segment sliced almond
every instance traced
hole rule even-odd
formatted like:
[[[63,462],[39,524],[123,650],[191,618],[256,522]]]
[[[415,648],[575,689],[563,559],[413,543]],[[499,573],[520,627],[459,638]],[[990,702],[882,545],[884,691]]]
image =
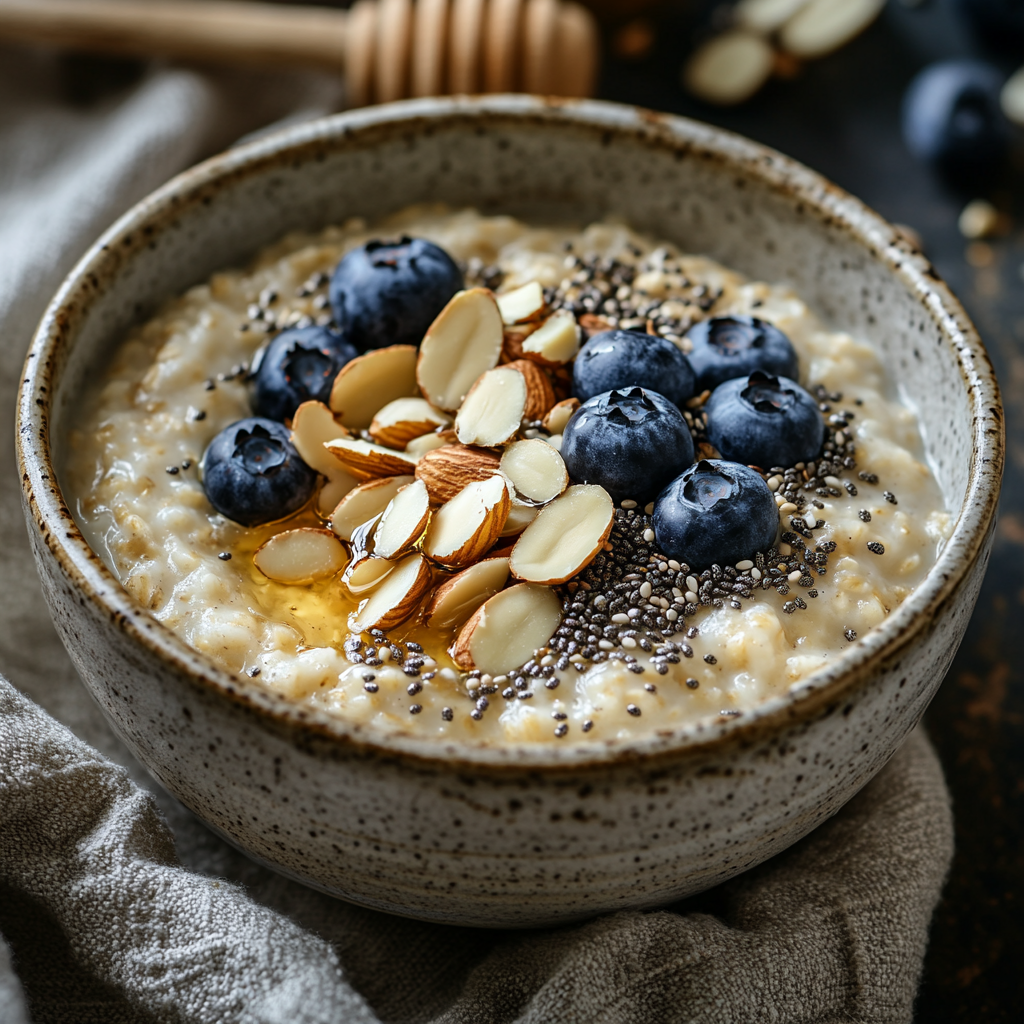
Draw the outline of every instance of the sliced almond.
[[[559,366],[569,363],[576,357],[580,347],[580,329],[573,314],[567,311],[559,311],[547,319],[538,329],[527,336],[522,343],[522,351],[525,358],[538,361],[543,365]]]
[[[296,411],[292,423],[291,439],[301,458],[309,465],[327,478],[317,497],[317,512],[326,519],[344,495],[357,485],[358,480],[339,463],[324,447],[324,442],[349,435],[347,430],[339,423],[329,408],[321,402],[309,401],[300,405]]]
[[[794,56],[806,59],[819,58],[833,52],[850,41],[868,27],[880,13],[885,4],[885,0],[811,0],[781,28],[779,39],[783,49]]]
[[[689,92],[707,102],[723,106],[738,104],[753,96],[770,77],[775,59],[774,49],[761,35],[746,31],[728,31],[711,39],[700,47],[688,60],[683,71],[684,84]]]
[[[335,379],[330,399],[330,407],[344,426],[354,431],[368,428],[378,410],[396,399],[419,395],[416,380],[417,348],[409,345],[396,345],[367,352],[345,364]]]
[[[581,315],[578,321],[581,328],[588,338],[598,333],[614,328],[614,324],[606,318],[595,314],[586,313]]]
[[[346,438],[339,438],[326,442],[324,446],[351,475],[361,480],[407,474],[414,472],[417,463],[416,459],[404,453],[358,439]]]
[[[572,397],[556,403],[545,417],[542,424],[545,430],[552,434],[562,434],[568,421],[580,406],[579,398]]]
[[[361,524],[381,514],[402,487],[412,482],[414,477],[410,475],[396,476],[372,479],[356,486],[343,497],[333,510],[330,517],[331,530],[344,541],[352,541],[352,531]]]
[[[610,534],[614,520],[614,505],[607,491],[597,485],[574,485],[541,510],[534,522],[529,525],[516,544],[510,560],[511,571],[516,578],[532,582],[552,585],[568,581],[594,558]]]
[[[430,588],[432,577],[432,569],[426,559],[416,552],[398,563],[367,599],[361,602],[357,610],[349,616],[348,625],[352,632],[359,633],[372,629],[388,630],[402,623],[411,617]]]
[[[445,581],[434,593],[427,605],[424,614],[424,624],[430,628],[443,629],[460,628],[483,603],[503,588],[509,576],[508,558],[492,557],[480,561]]]
[[[377,525],[374,535],[374,554],[385,559],[395,560],[410,552],[418,541],[422,538],[430,518],[430,503],[426,486],[419,480],[414,480],[399,491],[385,509]]]
[[[274,535],[255,552],[253,557],[256,567],[268,578],[280,583],[292,585],[305,584],[335,575],[345,567],[347,556],[345,549],[336,535],[329,530],[314,528],[298,528]]]
[[[395,563],[369,555],[365,554],[360,557],[353,559],[342,578],[342,582],[352,596],[358,597],[375,588],[385,580],[395,568]]]
[[[500,368],[516,370],[522,375],[526,384],[527,396],[523,418],[534,421],[541,420],[553,406],[556,400],[551,382],[544,370],[530,360],[524,359],[511,362]]]
[[[415,476],[425,483],[433,503],[441,504],[452,499],[471,482],[489,479],[498,471],[500,462],[499,457],[488,451],[459,444],[451,444],[423,455],[416,464]]]
[[[420,397],[397,399],[388,403],[375,414],[368,431],[373,440],[379,444],[401,450],[412,440],[435,431],[438,427],[451,425],[451,417],[430,405],[426,400]]]
[[[461,568],[480,558],[496,541],[505,525],[511,503],[507,481],[499,474],[495,474],[488,479],[469,483],[433,515],[422,547],[423,553],[436,562],[449,568]]]
[[[532,502],[543,504],[552,500],[565,490],[569,483],[568,473],[560,454],[544,441],[536,438],[515,442],[504,450],[500,463],[500,469],[513,484],[518,495]]]
[[[505,525],[500,534],[501,538],[515,537],[520,534],[532,523],[539,513],[540,506],[524,502],[518,499],[513,498]]]
[[[524,375],[504,365],[485,372],[473,386],[462,405],[455,420],[456,435],[461,443],[491,446],[503,444],[518,432],[527,406],[527,382]]]
[[[522,323],[539,318],[544,311],[546,306],[542,287],[539,282],[533,281],[514,290],[497,296],[497,302],[503,323],[507,325]]]
[[[416,378],[423,396],[437,408],[451,412],[458,410],[473,384],[481,375],[496,365],[501,353],[503,335],[501,315],[493,293],[486,289],[476,288],[457,293],[433,322],[422,342],[416,367]]]
[[[563,434],[559,433],[560,434],[553,434],[542,439],[545,440],[544,441],[557,451],[560,452],[563,441]]]
[[[489,599],[474,613],[462,628],[449,652],[458,666],[467,670],[477,669],[493,675],[505,674],[522,665],[550,640],[561,622],[561,606],[558,598],[550,588],[526,582],[502,591]]]
[[[775,32],[801,9],[808,4],[809,0],[741,0],[734,9],[734,20],[737,25],[751,31],[767,35]]]
[[[405,446],[406,454],[418,459],[427,453],[452,443],[451,439],[440,433],[429,433],[413,439]]]

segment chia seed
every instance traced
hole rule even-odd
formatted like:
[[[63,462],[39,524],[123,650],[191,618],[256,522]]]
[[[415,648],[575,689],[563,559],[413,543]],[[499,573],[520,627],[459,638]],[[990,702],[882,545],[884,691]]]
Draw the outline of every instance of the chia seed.
[[[877,555],[883,555],[885,551],[883,544],[873,541],[867,543],[868,550]]]
[[[844,635],[848,642],[852,642],[857,639],[857,632],[850,628],[844,629]]]
[[[229,561],[232,557],[232,553],[227,551],[223,551],[218,554],[218,558],[223,561]]]

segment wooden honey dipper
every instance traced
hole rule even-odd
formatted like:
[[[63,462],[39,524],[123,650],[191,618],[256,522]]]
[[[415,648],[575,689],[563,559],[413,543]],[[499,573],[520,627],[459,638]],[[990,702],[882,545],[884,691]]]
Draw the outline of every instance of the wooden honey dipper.
[[[344,73],[349,106],[439,94],[520,91],[578,97],[593,95],[600,44],[594,18],[582,5],[564,0],[359,0],[349,9],[223,0],[0,0],[0,40],[54,45],[79,50],[266,66],[319,68]]]

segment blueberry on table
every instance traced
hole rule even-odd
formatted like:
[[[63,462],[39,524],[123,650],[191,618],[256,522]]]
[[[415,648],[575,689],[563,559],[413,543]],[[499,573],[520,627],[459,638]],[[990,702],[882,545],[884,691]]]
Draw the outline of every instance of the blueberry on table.
[[[289,430],[280,423],[269,419],[252,417],[239,421],[222,430],[210,443],[203,457],[202,468],[203,485],[209,501],[218,512],[243,526],[252,527],[281,519],[301,509],[312,497],[317,485],[317,473],[301,459],[291,441]]]
[[[679,407],[694,395],[695,377],[687,357],[671,342],[657,335],[617,329],[600,332],[591,337],[578,353],[573,366],[573,393],[583,402],[603,392],[636,386],[656,391]]]
[[[456,292],[463,288],[463,276],[453,259],[440,247],[426,240],[403,237],[396,242],[372,241],[344,255],[335,270],[330,283],[329,295],[335,321],[361,352],[399,344],[418,345],[433,321]]]
[[[753,317],[736,315],[711,318],[696,324],[686,335],[693,347],[688,359],[696,375],[696,387],[697,391],[712,390],[725,381],[748,375],[758,370],[775,375],[796,378],[799,374],[798,356],[787,336],[771,324]]]
[[[993,175],[1008,152],[1010,136],[1009,124],[1001,109],[1000,94],[1004,77],[998,69],[981,61],[967,60],[949,60],[930,65],[914,77],[903,99],[902,123],[904,140],[909,150],[919,159],[930,165],[954,184],[968,186],[982,183]]]
[[[732,565],[774,545],[779,523],[779,514],[772,492],[758,473],[744,465],[722,460],[701,460],[672,481],[658,496],[653,513],[653,524],[658,550],[666,556],[700,571],[713,564]]]
[[[310,399],[328,403],[334,380],[339,370],[358,354],[352,344],[337,334],[323,327],[287,329],[270,342],[260,359],[255,371],[252,406],[257,416],[282,421],[293,416],[299,405]]]
[[[571,478],[577,483],[598,484],[604,487],[616,503],[628,498],[645,503],[694,460],[694,445],[689,429],[677,407],[660,393],[638,387],[604,392],[588,400],[576,411],[564,429],[561,454]]]
[[[796,382],[784,377],[776,377],[757,371],[749,376],[729,381],[714,390],[705,406],[708,438],[725,459],[766,469],[776,466],[788,467],[817,458],[824,440],[825,426],[815,399]]]

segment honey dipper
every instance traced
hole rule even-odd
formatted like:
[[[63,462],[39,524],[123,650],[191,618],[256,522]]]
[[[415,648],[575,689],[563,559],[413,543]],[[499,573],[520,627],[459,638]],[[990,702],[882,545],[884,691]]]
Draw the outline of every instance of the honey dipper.
[[[223,0],[0,0],[0,41],[39,43],[94,52],[170,57],[237,64],[315,68],[344,73],[349,106],[437,94],[516,91],[584,97],[593,93],[600,44],[593,16],[579,4],[562,0],[359,0],[349,9]]]

